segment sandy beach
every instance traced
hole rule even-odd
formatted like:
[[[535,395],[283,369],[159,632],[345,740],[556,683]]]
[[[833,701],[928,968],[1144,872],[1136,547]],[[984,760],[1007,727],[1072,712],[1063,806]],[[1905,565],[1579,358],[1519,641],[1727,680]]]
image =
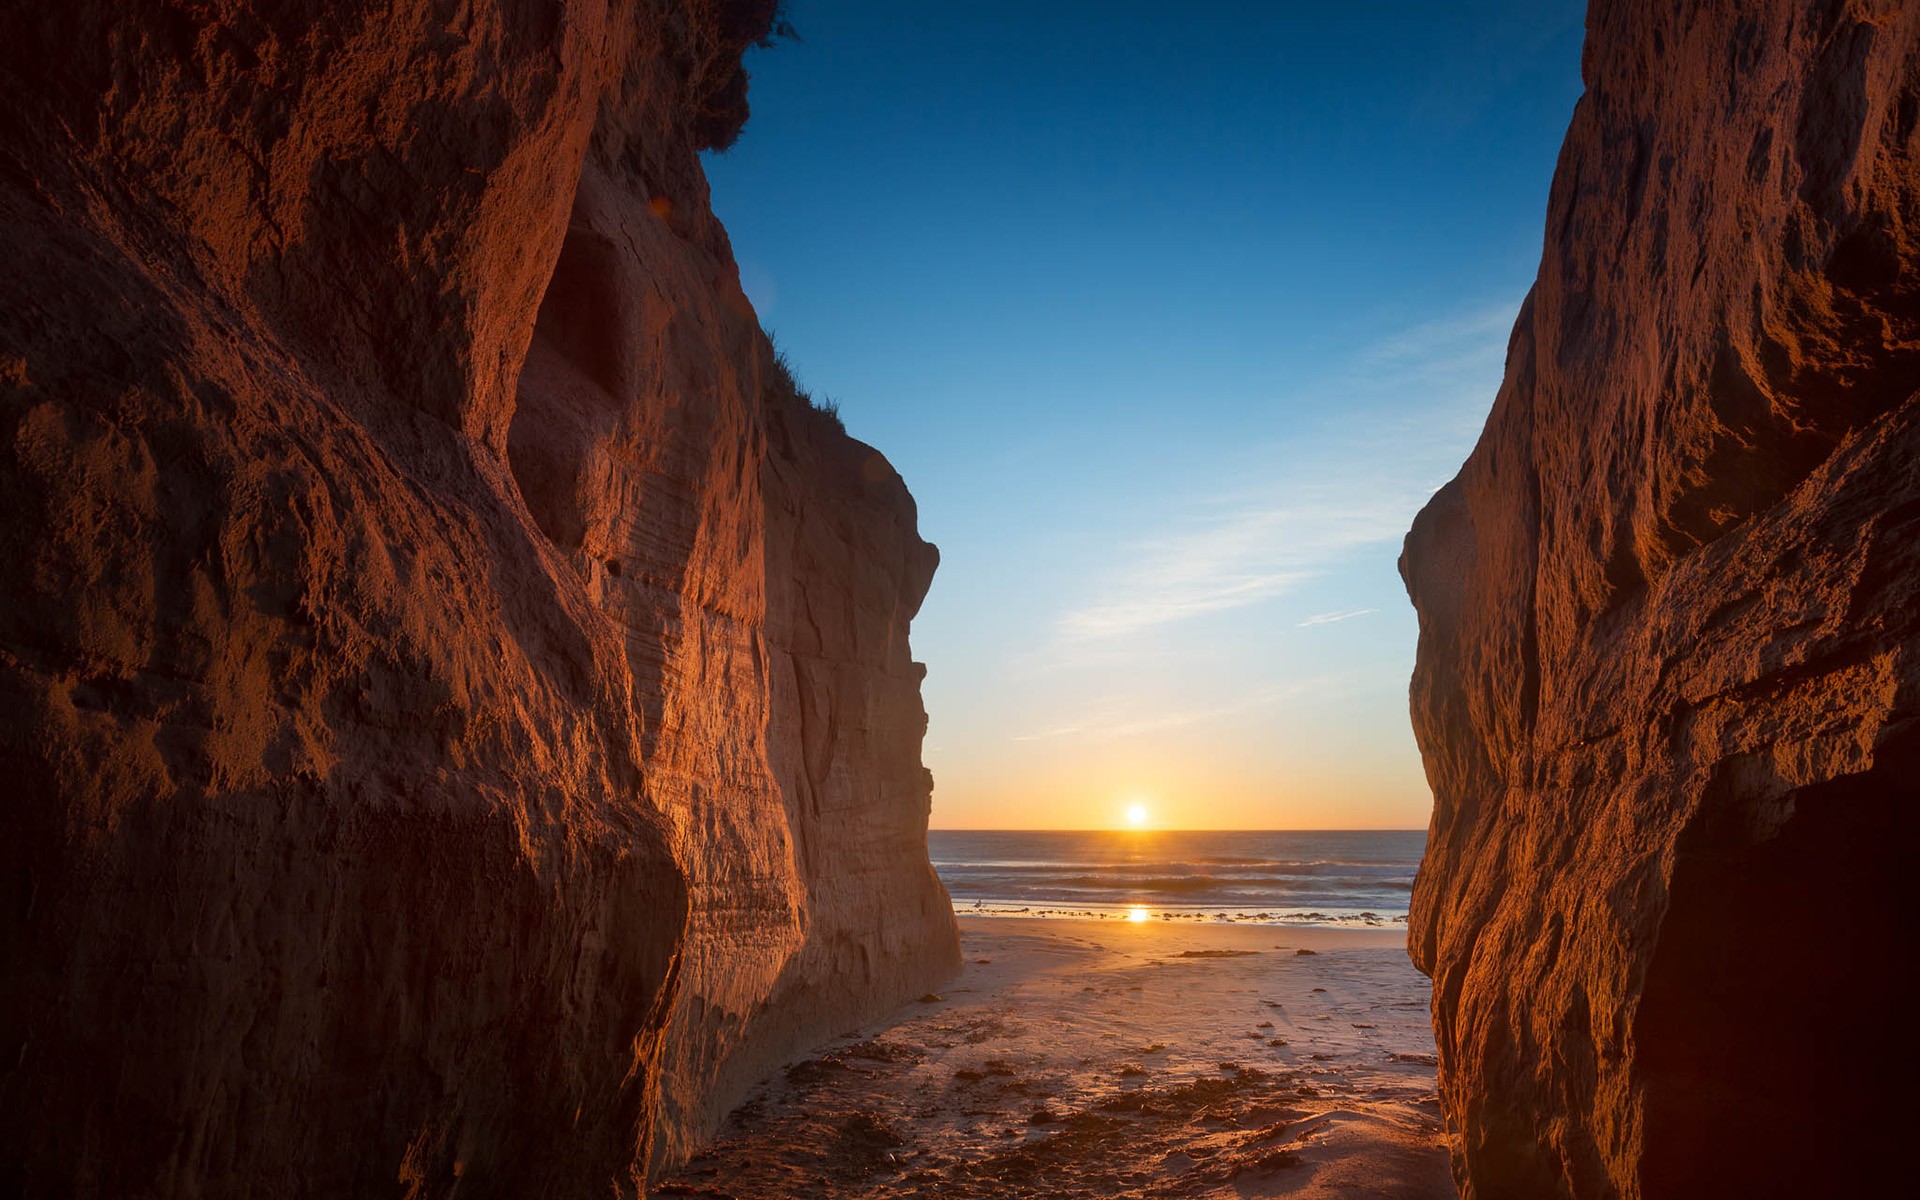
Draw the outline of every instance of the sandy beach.
[[[785,1197],[1391,1197],[1409,1200],[1454,1196],[1437,1099],[1426,981],[1408,964],[1399,930],[983,917],[961,917],[965,971],[941,991],[792,1065],[749,1097],[708,1152],[662,1182],[661,1195],[762,1200]]]

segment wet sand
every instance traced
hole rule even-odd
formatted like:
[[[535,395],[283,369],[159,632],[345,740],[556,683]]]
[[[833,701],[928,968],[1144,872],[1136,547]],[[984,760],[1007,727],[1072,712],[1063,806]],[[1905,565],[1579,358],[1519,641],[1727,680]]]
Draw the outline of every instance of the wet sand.
[[[756,1090],[708,1152],[662,1182],[662,1195],[768,1200],[790,1197],[1387,1197],[1420,1200],[1454,1196],[1438,1105],[1426,982],[1407,962],[1398,930],[966,917],[959,919],[967,966],[949,986],[870,1029],[854,1031]]]

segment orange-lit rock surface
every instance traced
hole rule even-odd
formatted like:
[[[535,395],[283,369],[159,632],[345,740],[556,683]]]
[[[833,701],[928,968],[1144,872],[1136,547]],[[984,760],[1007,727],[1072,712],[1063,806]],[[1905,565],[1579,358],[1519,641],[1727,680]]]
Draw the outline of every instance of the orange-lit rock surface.
[[[926,990],[958,965],[952,915],[924,854],[929,780],[918,759],[924,719],[906,632],[936,564],[896,473],[781,382],[709,206],[696,149],[729,140],[746,114],[740,51],[768,27],[772,0],[118,3],[72,0],[10,12],[0,49],[0,911],[0,1194],[35,1196],[635,1195],[652,1167],[684,1154],[745,1085],[796,1049]]]
[[[1597,0],[1588,16],[1585,81],[1551,192],[1541,273],[1513,333],[1505,380],[1477,449],[1410,532],[1402,568],[1422,622],[1412,712],[1437,801],[1410,929],[1414,959],[1432,975],[1445,1104],[1459,1135],[1455,1172],[1468,1198],[1880,1195],[1895,1169],[1910,1181],[1914,875],[1920,804],[1920,5],[1892,0]]]

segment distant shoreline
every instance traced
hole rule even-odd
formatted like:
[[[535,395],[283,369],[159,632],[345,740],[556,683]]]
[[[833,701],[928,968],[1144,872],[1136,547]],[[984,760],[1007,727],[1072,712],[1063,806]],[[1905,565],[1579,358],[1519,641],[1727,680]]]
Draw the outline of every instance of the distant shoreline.
[[[930,859],[959,915],[1081,919],[1096,922],[1349,928],[1405,928],[1426,836],[1422,831],[930,831],[927,844]]]
[[[1166,922],[1340,929],[1370,927],[1381,928],[1404,927],[1409,919],[1408,913],[1253,912],[1161,906],[1082,906],[1070,908],[1050,905],[1034,905],[1015,900],[970,900],[952,904],[957,917],[999,917],[1013,919],[1035,919],[1113,921],[1125,923]],[[1134,916],[1135,910],[1146,912],[1144,917]]]

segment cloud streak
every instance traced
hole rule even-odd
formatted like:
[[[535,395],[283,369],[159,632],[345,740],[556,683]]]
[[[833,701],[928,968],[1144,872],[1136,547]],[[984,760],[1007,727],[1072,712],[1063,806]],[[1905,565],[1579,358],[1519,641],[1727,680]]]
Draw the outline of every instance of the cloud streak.
[[[1314,615],[1299,623],[1298,628],[1311,628],[1333,624],[1378,612],[1377,608],[1367,607],[1355,609],[1331,612]]]
[[[1162,531],[1127,548],[1127,562],[1099,583],[1099,594],[1062,614],[1056,622],[1056,651],[1115,642],[1194,618],[1255,605],[1286,595],[1366,547],[1400,539],[1413,516],[1458,464],[1482,418],[1503,359],[1514,308],[1498,304],[1407,328],[1357,353],[1351,375],[1319,410],[1339,414],[1340,429],[1302,440],[1322,449],[1312,460],[1288,462],[1288,447],[1276,447],[1271,475],[1245,484],[1238,491],[1195,501]],[[1300,627],[1328,624],[1377,610],[1367,609],[1309,617]],[[1408,391],[1433,398],[1416,416],[1403,412]]]
[[[1330,488],[1296,487],[1287,494],[1193,517],[1175,532],[1136,545],[1134,564],[1110,585],[1110,597],[1067,612],[1058,623],[1059,634],[1071,642],[1123,637],[1210,613],[1239,608],[1284,595],[1353,549],[1398,536],[1405,528],[1406,503],[1397,498],[1338,496]]]
[[[1346,686],[1344,681],[1331,678],[1314,678],[1253,690],[1239,700],[1221,704],[1194,707],[1142,716],[1146,704],[1136,704],[1126,708],[1108,706],[1097,715],[1038,733],[1013,736],[1014,742],[1039,742],[1070,738],[1101,741],[1138,736],[1213,722],[1224,721],[1309,695],[1339,694]]]
[[[1504,355],[1508,335],[1517,317],[1514,305],[1499,303],[1457,313],[1443,318],[1411,326],[1377,342],[1360,356],[1363,363],[1378,364],[1396,363],[1416,368],[1423,373],[1486,365],[1490,355]]]

